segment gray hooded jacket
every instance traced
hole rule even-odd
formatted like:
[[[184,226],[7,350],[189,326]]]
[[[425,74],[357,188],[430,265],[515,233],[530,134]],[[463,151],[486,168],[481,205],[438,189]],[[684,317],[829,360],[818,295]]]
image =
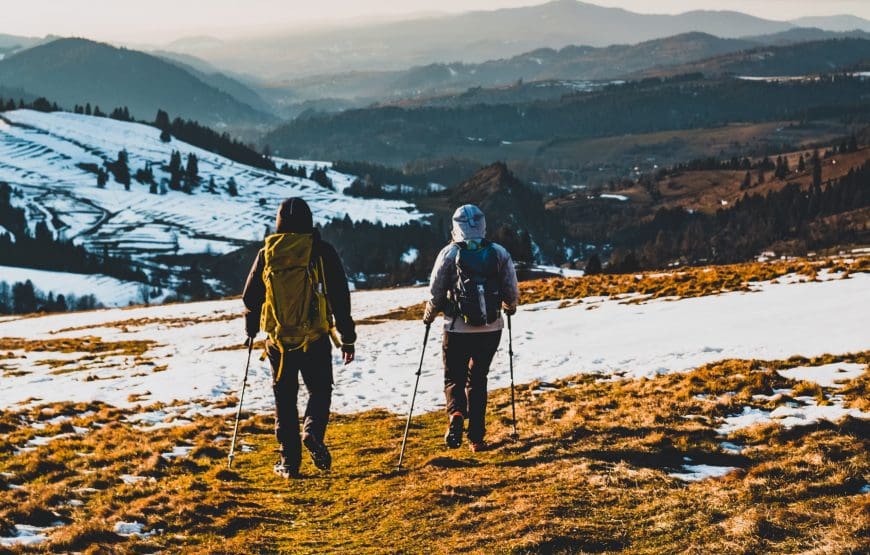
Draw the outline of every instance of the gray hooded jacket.
[[[445,309],[449,305],[448,292],[456,285],[457,273],[455,262],[459,249],[457,243],[465,241],[484,240],[486,231],[486,223],[484,213],[476,205],[464,205],[456,210],[452,219],[452,243],[446,246],[438,255],[430,277],[430,304],[432,309],[437,312]],[[500,245],[493,243],[498,260],[500,291],[504,304],[513,307],[517,306],[519,295],[517,278],[513,262],[507,250]],[[444,330],[456,333],[477,333],[497,331],[503,329],[504,325],[503,317],[490,324],[483,326],[469,326],[461,319],[444,316]]]

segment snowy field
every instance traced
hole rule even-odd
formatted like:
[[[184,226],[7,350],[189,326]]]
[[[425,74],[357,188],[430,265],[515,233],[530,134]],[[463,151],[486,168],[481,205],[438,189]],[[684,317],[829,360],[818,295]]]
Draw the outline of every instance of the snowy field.
[[[674,301],[658,300],[636,305],[592,297],[564,309],[556,302],[522,306],[513,321],[516,382],[549,381],[580,373],[592,373],[607,377],[640,377],[688,370],[703,364],[730,358],[784,359],[794,355],[811,356],[857,352],[870,348],[865,316],[870,312],[870,274],[855,274],[850,278],[797,284],[788,280],[759,286],[758,290]],[[139,416],[145,422],[155,423],[201,412],[201,407],[238,391],[246,359],[244,349],[228,350],[244,340],[240,300],[219,301],[17,319],[0,321],[0,336],[32,339],[96,336],[105,341],[152,340],[158,343],[143,355],[154,362],[140,365],[130,356],[110,356],[80,371],[54,372],[38,361],[79,357],[75,354],[15,351],[18,357],[5,360],[7,375],[0,383],[0,405],[98,399],[120,407],[141,403],[183,401],[177,408]],[[336,355],[334,410],[345,414],[377,407],[399,413],[406,410],[425,328],[417,321],[390,321],[382,324],[358,326],[357,361],[347,367],[340,366]],[[426,299],[425,287],[353,293],[354,315],[358,320]],[[417,401],[421,412],[443,406],[439,327],[436,323],[428,343]],[[268,413],[272,406],[269,365],[254,358],[246,401],[247,408]],[[492,389],[509,385],[506,336],[489,376]],[[164,371],[153,372],[154,365],[168,365]]]
[[[6,181],[25,195],[12,201],[27,208],[30,225],[42,220],[67,239],[72,239],[99,253],[106,249],[140,258],[162,253],[176,254],[230,251],[249,241],[262,239],[266,225],[272,226],[278,204],[287,197],[302,196],[309,202],[319,222],[348,215],[354,220],[401,224],[421,217],[412,205],[397,201],[352,198],[341,193],[355,177],[328,170],[337,191],[327,190],[311,180],[292,177],[243,165],[173,138],[168,144],[160,141],[158,129],[145,125],[69,113],[44,113],[28,110],[6,111],[0,119],[0,181]],[[170,190],[165,194],[149,194],[149,186],[133,181],[129,192],[111,178],[105,188],[97,188],[96,176],[78,165],[93,164],[102,167],[105,161],[114,161],[122,149],[128,150],[130,174],[151,164],[157,184],[170,178],[163,166],[168,165],[172,151],[179,151],[185,164],[189,153],[197,156],[201,185],[192,195]],[[226,189],[231,178],[238,184],[238,197],[230,197]],[[211,177],[215,180],[217,195],[203,190]],[[286,161],[310,169],[320,163]]]
[[[124,281],[108,276],[48,271],[6,266],[0,266],[0,282],[4,282],[11,286],[15,283],[30,280],[36,289],[46,296],[52,292],[55,297],[61,293],[68,298],[73,295],[78,296],[85,294],[93,294],[98,303],[108,307],[120,307],[142,303],[141,283]],[[154,303],[160,299],[152,299]]]

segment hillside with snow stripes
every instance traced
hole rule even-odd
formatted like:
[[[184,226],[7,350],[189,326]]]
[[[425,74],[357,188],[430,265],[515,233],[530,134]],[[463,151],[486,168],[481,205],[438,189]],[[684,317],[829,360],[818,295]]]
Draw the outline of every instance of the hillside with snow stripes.
[[[347,215],[352,219],[402,225],[421,216],[412,205],[399,201],[354,199],[341,193],[355,177],[328,170],[336,190],[329,190],[310,180],[250,167],[180,141],[161,142],[159,130],[147,125],[68,113],[45,113],[28,110],[16,110],[0,115],[0,178],[22,193],[13,202],[27,207],[29,224],[42,221],[61,236],[86,246],[92,252],[128,255],[142,261],[159,254],[224,253],[262,237],[266,226],[273,225],[275,211],[280,201],[293,195],[307,199],[320,223]],[[169,189],[163,194],[151,194],[148,185],[133,180],[129,191],[110,177],[106,188],[98,188],[96,176],[82,165],[101,166],[116,159],[120,150],[127,150],[131,175],[150,164],[157,184],[165,183],[170,177],[166,167],[173,151],[179,151],[184,161],[190,153],[197,157],[201,185],[190,194]],[[227,193],[231,178],[238,186],[238,197]],[[204,185],[214,178],[216,193],[207,192]],[[324,163],[296,162],[309,170]]]

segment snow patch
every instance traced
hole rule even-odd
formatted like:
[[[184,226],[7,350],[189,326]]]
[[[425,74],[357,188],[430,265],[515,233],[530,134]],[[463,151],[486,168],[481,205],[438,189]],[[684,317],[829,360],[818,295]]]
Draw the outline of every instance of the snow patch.
[[[40,527],[22,524],[14,525],[15,535],[10,537],[0,537],[0,546],[9,547],[18,545],[29,546],[40,544],[48,539],[47,534],[53,527]]]
[[[155,535],[155,531],[144,533],[144,524],[134,521],[128,522],[120,521],[115,523],[113,530],[116,534],[125,537],[137,536],[146,538]]]
[[[814,382],[823,387],[828,388],[841,388],[847,382],[861,376],[867,369],[867,365],[856,363],[847,363],[840,362],[825,365],[812,367],[806,366],[777,371],[781,376],[788,379],[798,381],[809,381]]]
[[[717,466],[702,464],[696,465],[682,465],[682,472],[677,472],[669,473],[670,476],[689,482],[721,477],[738,469],[737,467]]]
[[[416,248],[409,248],[406,252],[401,255],[401,262],[409,265],[414,263],[419,257],[420,251]]]

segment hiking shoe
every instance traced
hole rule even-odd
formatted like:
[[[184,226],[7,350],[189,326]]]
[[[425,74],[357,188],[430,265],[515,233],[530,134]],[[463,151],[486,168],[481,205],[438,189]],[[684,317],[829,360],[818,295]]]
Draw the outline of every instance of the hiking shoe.
[[[448,429],[445,435],[445,442],[448,447],[452,449],[455,449],[461,446],[464,426],[464,421],[463,416],[459,413],[455,413],[451,416]]]
[[[275,464],[273,468],[273,472],[280,477],[286,479],[291,479],[299,477],[299,473],[298,468],[288,464],[285,464],[283,458],[278,460]]]
[[[327,471],[330,470],[332,460],[330,452],[324,443],[311,434],[305,434],[303,437],[303,443],[310,453],[312,461],[317,468],[323,471]]]
[[[470,441],[469,445],[471,452],[476,453],[489,450],[489,445],[483,440],[479,441]]]

